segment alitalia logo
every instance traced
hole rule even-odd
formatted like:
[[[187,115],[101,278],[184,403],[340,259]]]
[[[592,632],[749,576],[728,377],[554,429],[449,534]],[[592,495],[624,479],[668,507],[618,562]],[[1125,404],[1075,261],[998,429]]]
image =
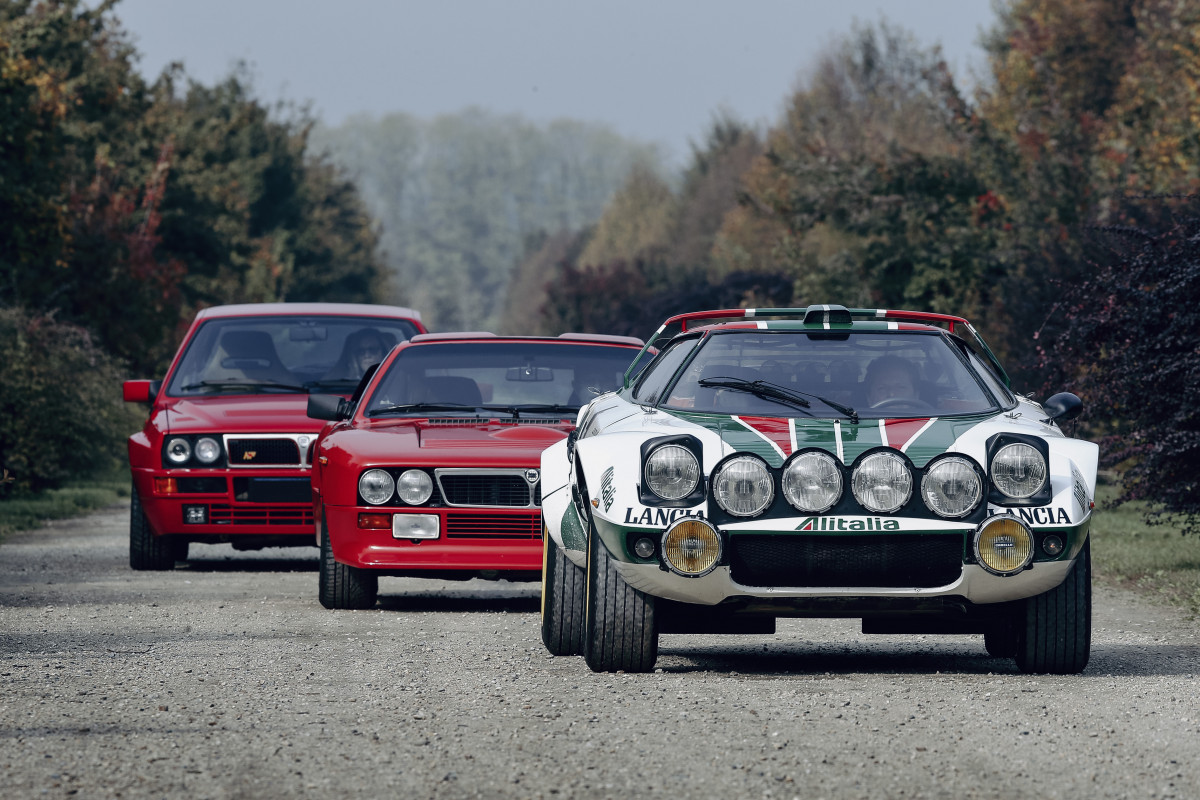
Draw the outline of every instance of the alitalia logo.
[[[897,520],[874,517],[808,517],[801,521],[796,530],[801,531],[861,531],[900,530],[900,525]]]

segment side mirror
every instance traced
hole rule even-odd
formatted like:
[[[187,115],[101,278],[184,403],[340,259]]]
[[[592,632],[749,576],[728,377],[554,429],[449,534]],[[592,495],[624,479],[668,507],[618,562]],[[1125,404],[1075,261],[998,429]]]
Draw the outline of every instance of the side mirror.
[[[154,401],[161,387],[161,381],[149,380],[128,380],[123,382],[123,398],[124,402],[150,403]]]
[[[320,394],[309,396],[307,406],[307,416],[311,418],[328,421],[339,421],[350,418],[351,413],[351,405],[342,397],[338,395],[329,395]]]
[[[1073,420],[1081,414],[1083,407],[1082,402],[1078,396],[1068,392],[1062,392],[1052,396],[1043,403],[1043,408],[1048,415],[1049,421],[1059,423]]]

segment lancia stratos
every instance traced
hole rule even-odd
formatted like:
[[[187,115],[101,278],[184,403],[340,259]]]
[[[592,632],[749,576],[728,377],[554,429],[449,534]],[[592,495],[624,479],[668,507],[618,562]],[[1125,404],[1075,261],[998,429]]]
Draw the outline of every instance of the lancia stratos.
[[[831,305],[794,309],[743,309],[696,312],[671,318],[650,341],[663,347],[646,369],[580,410],[576,433],[546,449],[541,460],[544,543],[542,639],[552,654],[582,654],[593,671],[647,671],[656,663],[660,633],[772,633],[777,617],[858,617],[865,633],[981,635],[988,655],[1011,659],[1024,672],[1077,673],[1089,658],[1091,602],[1089,532],[1096,482],[1098,447],[1064,433],[1063,426],[1081,413],[1082,402],[1067,392],[1040,402],[1014,392],[1000,363],[973,326],[961,317],[898,310],[852,309]]]

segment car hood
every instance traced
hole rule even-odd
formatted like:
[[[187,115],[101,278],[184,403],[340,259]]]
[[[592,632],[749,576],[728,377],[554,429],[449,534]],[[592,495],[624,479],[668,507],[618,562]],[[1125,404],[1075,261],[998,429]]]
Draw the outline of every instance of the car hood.
[[[321,447],[343,452],[362,464],[384,465],[398,463],[431,466],[468,465],[483,462],[496,467],[537,465],[542,450],[566,437],[573,424],[540,424],[487,423],[466,425],[442,423],[436,420],[396,420],[332,432]]]
[[[319,432],[325,423],[306,416],[308,394],[173,399],[165,408],[169,432],[174,433],[199,433],[206,432],[229,433],[247,432],[270,433],[286,433]]]

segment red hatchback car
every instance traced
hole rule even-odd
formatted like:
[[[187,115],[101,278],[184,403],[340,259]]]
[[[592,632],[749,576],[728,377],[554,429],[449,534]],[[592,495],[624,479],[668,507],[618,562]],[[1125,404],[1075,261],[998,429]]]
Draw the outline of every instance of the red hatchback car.
[[[502,337],[487,333],[421,334],[394,349],[356,399],[314,395],[309,400],[309,416],[332,421],[317,442],[312,485],[320,548],[319,600],[327,608],[369,608],[375,604],[380,574],[452,579],[478,577],[537,580],[542,567],[540,452],[572,432],[580,406],[620,385],[642,342],[632,337],[568,334],[557,337]]]
[[[125,401],[150,403],[150,414],[142,430],[130,437],[128,447],[133,483],[130,534],[130,565],[136,570],[166,570],[187,557],[189,542],[232,543],[236,549],[256,549],[270,545],[311,545],[314,531],[310,485],[311,449],[322,426],[306,415],[307,398],[313,392],[351,395],[367,368],[379,362],[395,344],[424,332],[419,313],[405,308],[359,304],[282,303],[219,306],[199,311],[162,381],[136,380],[124,382]]]

